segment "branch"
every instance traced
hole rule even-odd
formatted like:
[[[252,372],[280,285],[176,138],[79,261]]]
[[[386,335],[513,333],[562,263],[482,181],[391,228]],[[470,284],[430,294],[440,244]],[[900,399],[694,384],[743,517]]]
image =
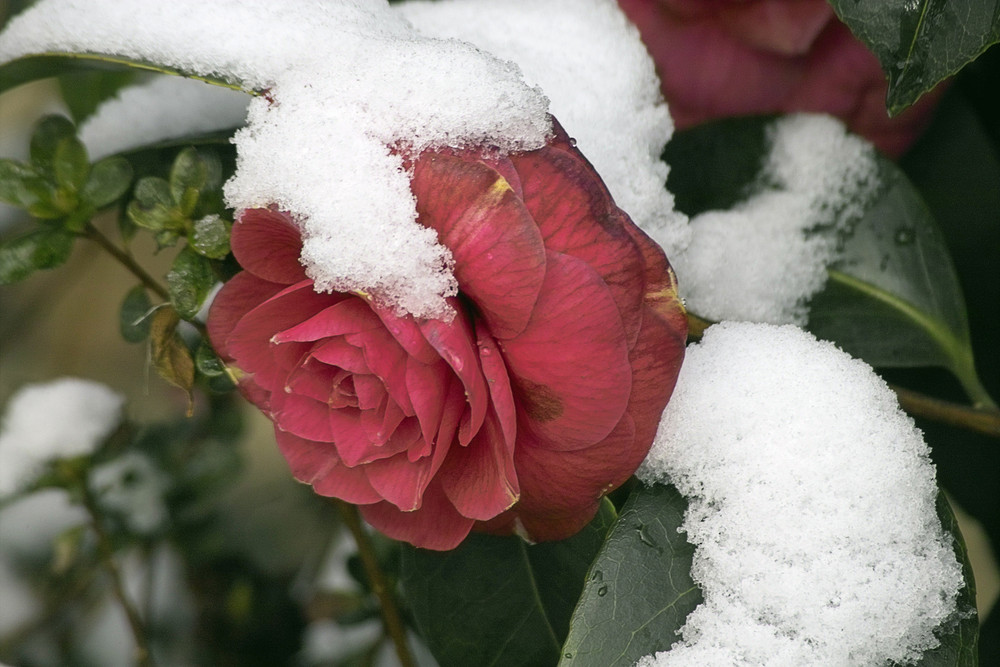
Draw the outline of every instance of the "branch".
[[[356,507],[339,499],[333,499],[341,516],[357,543],[361,560],[374,592],[379,601],[385,628],[394,645],[401,667],[415,667],[416,663],[410,651],[406,638],[406,633],[392,592],[387,585],[386,579],[377,562],[372,544],[367,533],[363,527]]]
[[[119,248],[95,227],[92,223],[88,222],[84,229],[83,236],[95,242],[111,255],[137,278],[148,289],[165,301],[169,301],[169,295],[166,289],[144,270],[134,259]]]
[[[88,514],[90,525],[96,535],[100,560],[110,576],[114,593],[125,614],[136,645],[136,663],[141,667],[155,667],[147,639],[144,625],[136,608],[128,597],[121,572],[114,557],[112,542],[101,520],[99,508],[85,478],[81,483],[84,506]]]
[[[938,399],[899,386],[889,385],[897,395],[901,407],[912,416],[921,417],[963,428],[1000,439],[1000,413],[986,409],[965,406]]]

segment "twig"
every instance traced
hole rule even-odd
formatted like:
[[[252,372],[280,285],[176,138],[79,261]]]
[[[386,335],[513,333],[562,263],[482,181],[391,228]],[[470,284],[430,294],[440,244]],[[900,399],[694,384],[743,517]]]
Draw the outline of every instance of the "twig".
[[[889,385],[898,396],[901,407],[913,416],[921,417],[963,428],[1000,439],[1000,412],[961,405],[938,399],[899,386]]]
[[[136,663],[141,667],[154,667],[154,662],[149,647],[143,622],[135,606],[128,597],[121,572],[114,557],[113,548],[110,537],[104,527],[96,501],[85,480],[81,482],[83,497],[83,504],[88,514],[90,525],[97,538],[97,544],[101,562],[110,576],[114,593],[125,614],[136,645]]]
[[[169,295],[166,289],[151,276],[129,255],[120,249],[95,227],[92,223],[88,222],[85,227],[83,233],[85,237],[93,241],[99,245],[135,276],[139,279],[144,286],[165,301],[169,301]]]
[[[372,544],[362,524],[356,507],[343,501],[336,499],[334,500],[344,522],[352,534],[357,544],[361,560],[374,592],[380,603],[381,613],[386,631],[392,641],[402,667],[415,667],[416,663],[410,651],[406,638],[406,633],[393,595],[377,562]]]

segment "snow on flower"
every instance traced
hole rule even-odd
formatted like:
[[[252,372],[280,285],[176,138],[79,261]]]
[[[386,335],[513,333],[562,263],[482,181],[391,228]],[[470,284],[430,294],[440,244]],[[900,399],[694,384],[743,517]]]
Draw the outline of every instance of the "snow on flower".
[[[24,386],[10,399],[0,427],[0,497],[10,495],[30,484],[43,471],[45,464],[55,460],[90,455],[121,423],[124,397],[102,384],[78,378],[63,378],[51,382]]]
[[[964,583],[949,535],[944,532],[934,509],[938,492],[927,445],[909,417],[899,409],[894,394],[870,367],[795,327],[723,322],[708,329],[701,343],[690,347],[673,397],[665,411],[653,449],[637,474],[648,483],[670,481],[689,499],[682,530],[695,549],[692,575],[702,588],[705,602],[688,617],[681,640],[670,650],[641,660],[642,667],[677,667],[681,665],[878,665],[911,661],[939,643],[933,632],[957,618],[956,597]]]

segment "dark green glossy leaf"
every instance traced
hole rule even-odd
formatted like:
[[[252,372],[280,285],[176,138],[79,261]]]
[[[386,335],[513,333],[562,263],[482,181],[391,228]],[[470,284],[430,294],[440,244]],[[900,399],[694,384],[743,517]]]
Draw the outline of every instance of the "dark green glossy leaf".
[[[216,278],[209,260],[198,254],[186,246],[178,254],[169,273],[166,277],[168,290],[174,307],[181,318],[188,320],[193,319],[200,309],[205,299],[216,282]]]
[[[131,165],[124,157],[110,157],[102,160],[93,165],[88,178],[81,192],[81,197],[97,210],[112,203],[124,195],[131,183],[133,173]]]
[[[566,621],[583,586],[587,568],[614,518],[614,508],[604,499],[599,515],[579,534],[563,542],[529,546],[519,538],[472,534],[457,549],[447,552],[435,552],[404,546],[401,571],[402,583],[414,617],[428,646],[442,667],[477,665],[551,665],[557,661]]]
[[[975,402],[984,406],[990,402],[976,374],[963,296],[945,241],[920,196],[902,172],[886,159],[880,163],[881,177],[885,187],[847,237],[843,239],[842,259],[830,268],[827,288],[812,299],[808,329],[818,336],[838,343],[844,350],[876,367],[942,366],[952,371]]]
[[[25,279],[37,270],[54,268],[66,262],[70,255],[75,236],[68,231],[44,229],[0,243],[0,284],[9,284]]]
[[[145,288],[141,285],[136,285],[125,295],[120,311],[119,326],[122,337],[128,342],[135,343],[145,341],[149,336],[151,326],[152,304]]]
[[[887,106],[891,114],[899,113],[945,78],[955,73],[993,44],[1000,40],[1000,0],[916,0],[904,2],[860,2],[856,0],[829,0],[836,13],[877,56],[889,81]]]
[[[630,667],[640,658],[669,648],[678,638],[676,633],[684,624],[688,615],[702,600],[701,592],[690,577],[693,548],[678,530],[688,504],[673,486],[657,485],[650,487],[639,484],[629,497],[597,558],[593,562],[581,597],[572,618],[569,635],[562,649],[559,665],[582,667]]]
[[[239,86],[218,78],[198,76],[172,68],[123,57],[104,54],[79,54],[50,52],[24,56],[0,65],[0,93],[22,84],[41,79],[68,74],[93,71],[119,73],[138,70],[169,74],[178,74],[201,80],[211,84],[240,90],[244,90]]]
[[[979,620],[976,611],[976,599],[974,578],[966,547],[955,516],[945,495],[940,493],[937,500],[937,513],[944,529],[954,537],[954,545],[956,556],[962,564],[966,585],[959,594],[958,608],[962,618],[938,636],[942,644],[937,648],[926,652],[919,661],[915,663],[915,667],[975,667],[979,664],[978,657]]]
[[[176,157],[170,173],[169,182],[170,192],[180,211],[186,216],[190,216],[194,212],[201,190],[206,185],[208,178],[208,168],[194,147],[188,147],[181,151]]]
[[[190,239],[193,249],[200,254],[213,259],[222,259],[230,252],[230,224],[217,215],[209,215],[196,220],[193,226],[193,231]]]
[[[811,300],[808,329],[821,338],[834,341],[846,351],[876,367],[911,367],[941,365],[954,373],[974,401],[985,406],[990,402],[975,372],[962,292],[948,250],[936,225],[915,189],[896,165],[880,156],[877,163],[882,185],[877,195],[860,202],[864,214],[841,240],[844,260],[831,267],[827,288]],[[728,207],[753,193],[759,182],[758,170],[767,150],[766,129],[772,118],[752,117],[715,122],[675,134],[664,155],[672,167],[668,184],[682,211],[693,216],[710,209]]]

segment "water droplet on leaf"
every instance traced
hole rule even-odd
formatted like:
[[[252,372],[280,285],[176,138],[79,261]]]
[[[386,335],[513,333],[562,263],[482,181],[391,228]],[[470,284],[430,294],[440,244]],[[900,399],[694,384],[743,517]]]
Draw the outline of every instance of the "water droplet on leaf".
[[[607,594],[608,590],[608,586],[606,585],[602,585],[598,588],[597,593],[599,597],[603,597]]]

